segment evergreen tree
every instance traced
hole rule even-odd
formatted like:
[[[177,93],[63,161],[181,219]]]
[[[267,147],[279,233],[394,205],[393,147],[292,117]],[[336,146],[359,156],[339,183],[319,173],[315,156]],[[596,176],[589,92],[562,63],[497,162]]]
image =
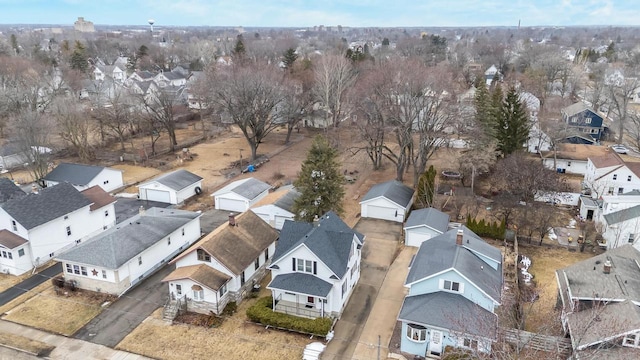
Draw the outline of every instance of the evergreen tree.
[[[513,86],[508,92],[506,97],[496,112],[497,116],[494,131],[498,146],[498,150],[505,156],[522,149],[523,145],[528,139],[529,135],[530,125],[527,113],[525,107],[519,99],[518,93]]]
[[[86,49],[85,48],[80,41],[76,41],[75,44],[74,49],[71,55],[70,62],[71,68],[80,71],[84,73],[88,70],[88,65],[86,53]]]
[[[477,76],[475,83],[476,90],[474,100],[474,105],[476,113],[475,116],[476,123],[480,126],[488,137],[492,137],[492,131],[494,120],[494,113],[492,109],[492,100],[487,88],[483,76]]]
[[[148,54],[149,49],[145,45],[141,45],[137,51],[136,55],[137,56],[135,57],[139,59],[149,55]]]
[[[306,159],[303,163],[299,178],[293,184],[301,194],[294,203],[293,208],[293,213],[296,214],[296,220],[311,221],[317,216],[321,216],[326,212],[331,210],[341,215],[343,211],[342,203],[345,192],[343,186],[344,178],[340,171],[340,164],[338,158],[338,152],[336,148],[331,146],[324,136],[317,135],[307,155]]]
[[[416,205],[422,208],[432,207],[435,194],[435,181],[437,174],[437,172],[432,164],[421,176],[418,182],[417,194],[416,201]]]
[[[246,51],[243,41],[242,35],[238,35],[237,40],[232,51],[232,55],[236,58],[241,59],[245,57]]]
[[[293,66],[298,57],[298,56],[293,48],[288,48],[283,55],[282,60],[285,66],[289,71],[293,71]]]
[[[382,46],[389,46],[390,44],[390,43],[389,39],[385,37],[382,41]]]
[[[18,45],[17,38],[15,34],[11,34],[10,38],[11,46],[13,49],[15,53],[15,55],[18,55],[20,52],[20,46]]]

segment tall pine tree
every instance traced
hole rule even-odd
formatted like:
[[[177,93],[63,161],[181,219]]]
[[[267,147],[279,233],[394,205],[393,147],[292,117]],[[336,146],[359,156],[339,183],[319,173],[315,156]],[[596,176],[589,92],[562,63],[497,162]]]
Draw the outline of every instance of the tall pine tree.
[[[514,87],[510,87],[506,97],[496,112],[496,121],[494,129],[494,133],[498,144],[498,150],[505,156],[522,149],[529,136],[530,124],[525,107],[519,98],[518,93]]]
[[[288,48],[283,55],[282,60],[286,69],[288,69],[291,73],[293,70],[293,66],[298,57],[296,53],[294,48]]]
[[[87,61],[86,50],[84,46],[80,41],[76,41],[75,44],[74,49],[71,55],[70,60],[70,65],[72,69],[78,70],[84,73],[86,73],[88,69],[88,65],[89,65]]]
[[[340,171],[340,164],[338,158],[338,151],[330,145],[326,138],[319,135],[315,139],[307,155],[306,159],[303,163],[299,178],[294,183],[294,185],[301,195],[294,201],[293,210],[297,220],[306,221],[312,221],[316,216],[320,217],[326,212],[331,210],[341,215],[343,211],[342,203],[345,192],[343,186],[344,182],[344,178]]]
[[[476,79],[475,84],[476,90],[474,100],[474,105],[476,113],[475,117],[476,122],[481,128],[487,137],[492,137],[494,119],[494,115],[491,96],[487,88],[483,77],[479,76]]]

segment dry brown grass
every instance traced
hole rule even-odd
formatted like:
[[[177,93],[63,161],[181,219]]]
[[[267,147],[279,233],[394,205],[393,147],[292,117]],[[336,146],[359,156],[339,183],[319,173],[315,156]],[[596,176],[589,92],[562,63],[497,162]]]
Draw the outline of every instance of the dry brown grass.
[[[4,332],[0,332],[0,344],[11,348],[18,349],[34,354],[37,356],[45,356],[52,351],[56,347],[45,343],[34,340],[18,335]]]
[[[52,286],[50,282],[45,282],[34,288],[17,297],[11,301],[4,305],[0,307],[0,314],[6,313],[12,309],[32,298],[44,291]]]
[[[532,265],[528,272],[533,273],[539,294],[539,299],[530,306],[532,307],[525,309],[527,318],[526,327],[527,331],[541,331],[553,325],[556,321],[555,316],[556,312],[554,308],[556,304],[558,291],[555,271],[596,255],[591,252],[569,252],[568,250],[560,248],[551,248],[532,246],[520,246],[519,250],[521,254],[528,256],[532,261]]]
[[[79,291],[75,292],[69,292],[68,296],[56,294],[51,284],[48,284],[48,288],[26,301],[21,305],[17,306],[7,313],[4,319],[29,326],[67,336],[70,336],[96,316],[102,311],[101,304],[106,300],[106,296],[97,296],[92,293]]]

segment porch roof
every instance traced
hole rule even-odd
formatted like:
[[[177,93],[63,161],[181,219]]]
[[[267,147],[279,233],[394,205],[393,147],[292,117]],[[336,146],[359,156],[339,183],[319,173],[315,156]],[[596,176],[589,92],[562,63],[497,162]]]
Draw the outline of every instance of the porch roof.
[[[332,288],[333,285],[311,274],[299,273],[290,273],[288,274],[282,274],[275,277],[267,287],[269,289],[276,289],[301,294],[326,298]]]

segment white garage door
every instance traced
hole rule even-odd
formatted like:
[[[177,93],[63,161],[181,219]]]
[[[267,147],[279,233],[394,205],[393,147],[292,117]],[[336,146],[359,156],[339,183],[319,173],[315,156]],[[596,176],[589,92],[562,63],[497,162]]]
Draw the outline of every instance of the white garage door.
[[[421,243],[425,241],[431,239],[432,235],[428,233],[421,233],[409,231],[407,235],[406,244],[408,246],[420,247]]]
[[[221,210],[225,210],[239,212],[244,212],[246,209],[244,201],[240,200],[231,199],[223,198],[219,198],[219,209]]]
[[[369,205],[367,210],[368,218],[374,218],[387,220],[396,221],[397,208],[393,208],[383,207],[379,206]]]
[[[170,192],[166,191],[157,190],[149,189],[145,189],[146,193],[146,196],[147,200],[152,201],[156,201],[166,203],[171,203],[171,199]]]

